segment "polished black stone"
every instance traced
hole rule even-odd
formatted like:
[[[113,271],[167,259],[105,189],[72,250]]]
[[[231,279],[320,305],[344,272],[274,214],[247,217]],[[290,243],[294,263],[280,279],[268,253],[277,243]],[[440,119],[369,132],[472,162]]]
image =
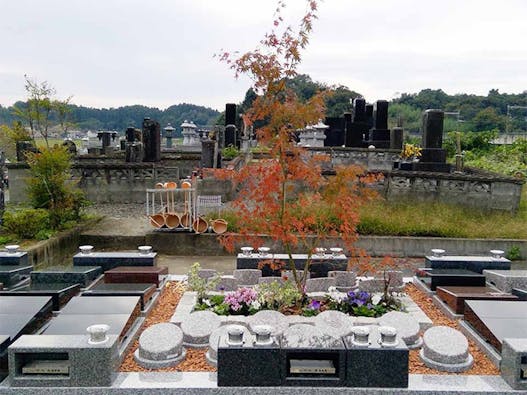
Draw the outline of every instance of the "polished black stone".
[[[15,253],[9,253],[6,251],[0,251],[0,265],[19,265],[28,266],[29,264],[28,256],[27,252],[23,251],[22,251]]]
[[[441,256],[443,257],[425,256],[425,265],[427,268],[438,269],[461,269],[481,273],[485,270],[510,270],[511,262],[505,258],[495,258],[488,256]]]
[[[217,378],[218,386],[222,387],[229,386],[279,386],[282,384],[281,369],[281,354],[279,346],[276,344],[264,347],[253,347],[251,343],[246,342],[243,346],[237,347],[228,346],[225,341],[227,336],[221,336],[219,341],[217,366],[218,366]]]
[[[0,335],[9,336],[11,342],[15,340],[23,334],[28,334],[33,333],[40,328],[51,315],[52,308],[51,297],[30,296],[32,297],[9,296],[2,295],[0,298]]]
[[[31,274],[31,280],[32,284],[41,283],[60,283],[73,284],[77,283],[85,287],[87,286],[103,273],[100,266],[75,266],[63,267],[57,266],[55,267],[49,267],[41,270],[33,271]]]
[[[347,348],[346,385],[352,387],[399,388],[404,388],[408,387],[409,362],[409,351],[403,341],[399,339],[398,346],[391,348],[384,348],[379,345],[376,339],[370,342],[369,348],[358,348],[351,343],[351,338],[347,337],[344,340]]]
[[[373,109],[373,123],[374,121],[373,127],[376,129],[383,130],[388,129],[388,102],[384,100],[379,100],[375,102]]]
[[[73,257],[73,266],[100,266],[103,271],[109,270],[119,266],[154,266],[157,255],[155,252],[148,254],[142,254],[134,252],[96,252],[88,254],[78,253]]]
[[[92,288],[83,292],[82,296],[136,296],[140,297],[141,305],[141,309],[144,310],[146,305],[154,294],[157,288],[155,284],[129,283],[100,283]]]
[[[424,148],[442,148],[443,128],[444,112],[440,110],[429,109],[424,112],[422,119],[422,131],[423,129],[422,146]]]
[[[516,288],[512,288],[511,293],[516,296],[521,300],[523,301],[527,301],[527,290]]]
[[[420,276],[424,279],[424,283],[429,286],[434,292],[437,286],[474,286],[481,287],[485,286],[485,276],[481,274],[472,271],[461,269],[419,269],[418,276]]]
[[[31,265],[0,265],[0,282],[6,287],[11,287],[16,284],[23,280],[28,278],[33,268]]]
[[[133,313],[139,303],[139,297],[135,296],[106,296],[94,297],[85,296],[83,297],[75,297],[61,310],[61,315],[97,314],[124,314],[129,315]]]
[[[72,297],[80,292],[80,284],[49,283],[47,284],[35,284],[31,283],[29,285],[9,291],[0,291],[0,296],[5,295],[28,296],[48,296],[52,298],[53,310],[57,311]]]
[[[327,277],[329,271],[342,271],[347,269],[348,259],[345,255],[339,255],[335,257],[328,256],[323,258],[315,256],[312,260],[309,270],[312,278],[323,277]],[[286,254],[269,254],[266,256],[262,257],[257,254],[253,254],[252,256],[246,256],[242,254],[238,254],[236,261],[236,269],[258,269],[259,263],[263,261],[267,261],[272,260],[276,262],[280,262],[285,263],[284,269],[288,271],[289,265],[289,256]],[[293,254],[292,257],[294,261],[296,269],[303,270],[305,264],[308,258],[307,254]],[[281,272],[280,270],[273,270],[267,265],[262,268],[262,276],[280,276]]]
[[[36,314],[47,306],[51,302],[51,298],[46,296],[34,296],[30,297],[12,296],[8,296],[2,295],[0,298],[0,314],[10,314],[29,313]]]
[[[128,314],[80,314],[70,315],[60,314],[51,320],[50,324],[44,331],[44,335],[86,335],[88,326],[99,324],[106,324],[110,327],[108,333],[121,336],[125,330],[128,321],[130,317]]]
[[[366,102],[364,98],[355,98],[353,101],[353,122],[366,122]]]
[[[340,147],[345,145],[345,126],[343,117],[326,117],[324,123],[330,127],[325,131],[326,138],[324,141],[324,146],[336,147]]]

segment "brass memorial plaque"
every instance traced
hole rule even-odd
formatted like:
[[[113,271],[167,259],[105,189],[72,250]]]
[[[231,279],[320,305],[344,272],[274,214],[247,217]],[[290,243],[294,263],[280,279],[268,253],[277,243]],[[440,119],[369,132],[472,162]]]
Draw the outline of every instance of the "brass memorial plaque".
[[[59,375],[69,375],[69,367],[70,365],[68,360],[34,360],[29,362],[24,366],[22,368],[22,374],[36,374]]]

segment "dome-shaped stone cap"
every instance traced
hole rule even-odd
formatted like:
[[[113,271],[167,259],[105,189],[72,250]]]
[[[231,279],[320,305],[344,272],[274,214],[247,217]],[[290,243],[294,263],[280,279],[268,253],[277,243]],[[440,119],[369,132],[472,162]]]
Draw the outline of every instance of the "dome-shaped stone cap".
[[[176,357],[182,353],[183,333],[179,327],[170,323],[158,323],[160,324],[155,324],[145,329],[139,338],[139,353],[140,357],[151,360],[164,360]]]

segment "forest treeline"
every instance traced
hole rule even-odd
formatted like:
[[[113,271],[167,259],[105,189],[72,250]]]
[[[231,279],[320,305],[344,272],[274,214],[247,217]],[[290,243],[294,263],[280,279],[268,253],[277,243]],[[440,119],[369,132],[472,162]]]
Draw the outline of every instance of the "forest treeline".
[[[420,129],[422,111],[432,108],[446,110],[445,123],[445,131],[471,131],[476,132],[493,130],[512,133],[525,133],[527,129],[527,91],[517,94],[500,93],[497,89],[491,89],[486,96],[463,93],[450,95],[439,89],[424,89],[417,93],[404,93],[391,101],[389,109],[390,126],[394,126],[400,122],[408,132],[418,133]],[[171,106],[163,110],[153,107],[137,105],[101,109],[69,104],[71,110],[70,117],[75,129],[86,130],[113,130],[124,131],[129,125],[139,127],[145,116],[159,121],[163,127],[170,122],[176,128],[185,120],[190,120],[199,125],[210,125],[223,122],[223,114],[215,109],[184,103]],[[363,95],[343,85],[330,86],[313,80],[308,75],[302,74],[286,81],[302,100],[310,99],[318,90],[329,90],[333,92],[326,100],[326,115],[332,117],[340,116],[347,111],[351,111],[350,100]],[[0,124],[9,124],[17,120],[12,107],[0,107]],[[255,92],[249,89],[244,98],[239,104],[239,113],[247,110],[256,96]],[[25,102],[16,102],[16,106],[23,107]],[[372,98],[365,97],[368,102]]]

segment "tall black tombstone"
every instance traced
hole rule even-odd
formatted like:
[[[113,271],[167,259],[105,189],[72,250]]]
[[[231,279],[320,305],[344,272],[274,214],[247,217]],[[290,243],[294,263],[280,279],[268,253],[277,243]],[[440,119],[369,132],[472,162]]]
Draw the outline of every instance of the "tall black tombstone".
[[[366,135],[370,127],[367,122],[366,105],[365,99],[361,98],[355,98],[353,104],[353,115],[351,123],[347,126],[346,131],[346,147],[364,147],[364,140],[366,139]]]
[[[366,104],[365,107],[365,118],[366,122],[368,125],[368,129],[372,128],[373,126],[373,104]]]
[[[423,112],[422,123],[422,147],[421,156],[419,162],[413,164],[413,171],[420,171],[449,172],[450,170],[450,165],[446,163],[446,150],[442,148],[444,112],[442,110],[430,109]]]
[[[160,126],[159,122],[151,120],[150,118],[145,118],[142,125],[142,131],[143,143],[144,155],[143,162],[159,162],[161,159],[161,139]]]
[[[337,147],[343,146],[345,143],[345,119],[342,117],[326,117],[324,123],[330,127],[325,131],[326,138],[324,141],[324,146]]]
[[[370,129],[369,134],[368,145],[373,145],[377,148],[390,148],[390,131],[387,126],[388,124],[388,102],[384,100],[378,100],[373,107],[373,127]]]
[[[201,154],[201,159],[200,166],[203,168],[213,168],[214,158],[215,145],[215,141],[210,139],[205,139],[201,140],[202,147]]]
[[[404,129],[401,127],[395,127],[390,130],[390,149],[393,149],[402,150],[403,146],[404,133]]]
[[[126,140],[127,142],[132,143],[134,142],[135,138],[136,129],[132,127],[128,127],[125,132]]]
[[[226,147],[233,146],[237,146],[236,131],[236,104],[231,103],[227,103],[225,113],[225,138],[224,142]]]

